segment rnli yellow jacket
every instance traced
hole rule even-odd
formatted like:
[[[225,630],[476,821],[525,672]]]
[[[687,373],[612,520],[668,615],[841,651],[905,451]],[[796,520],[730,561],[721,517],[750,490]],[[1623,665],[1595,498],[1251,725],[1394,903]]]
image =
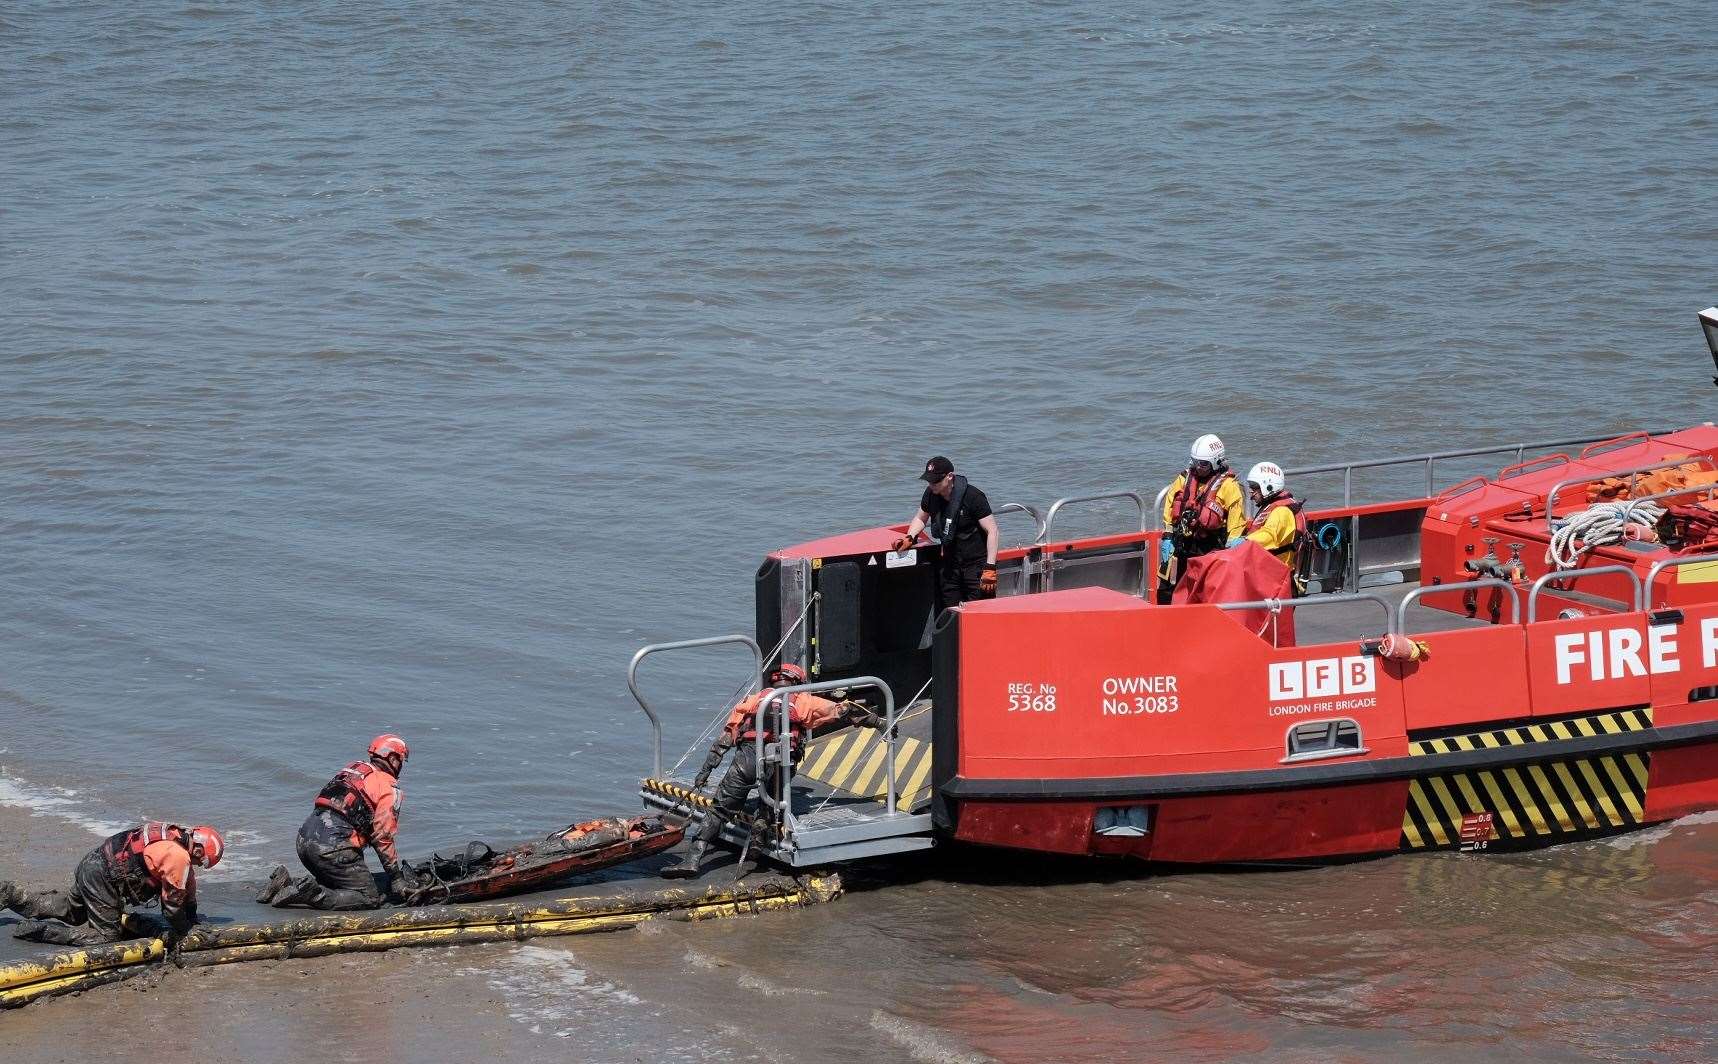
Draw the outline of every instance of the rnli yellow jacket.
[[[1254,518],[1248,525],[1247,539],[1258,544],[1288,566],[1294,566],[1294,549],[1297,530],[1297,516],[1293,508],[1287,505],[1279,505]]]

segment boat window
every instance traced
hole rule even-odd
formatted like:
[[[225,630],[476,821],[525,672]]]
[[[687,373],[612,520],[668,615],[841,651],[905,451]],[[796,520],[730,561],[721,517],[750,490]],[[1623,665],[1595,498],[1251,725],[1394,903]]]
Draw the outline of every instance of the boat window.
[[[1688,699],[1689,703],[1718,699],[1718,686],[1703,686],[1691,690]]]
[[[1360,727],[1356,721],[1346,718],[1308,722],[1291,726],[1286,735],[1287,756],[1283,759],[1285,763],[1348,755],[1365,752]]]

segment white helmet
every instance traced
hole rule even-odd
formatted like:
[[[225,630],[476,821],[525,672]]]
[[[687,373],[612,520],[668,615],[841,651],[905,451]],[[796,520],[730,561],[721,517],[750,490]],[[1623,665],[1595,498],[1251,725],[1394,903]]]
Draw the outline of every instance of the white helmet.
[[[1264,499],[1272,498],[1285,488],[1285,475],[1279,466],[1270,462],[1261,462],[1254,465],[1247,474],[1247,482],[1250,487],[1256,487]]]
[[[1191,448],[1190,455],[1191,461],[1203,461],[1215,465],[1222,462],[1225,456],[1225,448],[1221,439],[1216,434],[1205,434],[1195,440]]]

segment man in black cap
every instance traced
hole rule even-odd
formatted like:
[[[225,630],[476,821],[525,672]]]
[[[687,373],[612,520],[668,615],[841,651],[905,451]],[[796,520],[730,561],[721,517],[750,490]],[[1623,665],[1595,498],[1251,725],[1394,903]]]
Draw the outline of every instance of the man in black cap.
[[[896,552],[913,548],[921,531],[928,529],[941,544],[940,572],[941,604],[944,609],[972,599],[994,598],[997,584],[996,565],[1000,531],[985,493],[954,472],[952,462],[945,456],[935,456],[928,461],[920,478],[928,483],[917,512],[904,535],[894,542]]]

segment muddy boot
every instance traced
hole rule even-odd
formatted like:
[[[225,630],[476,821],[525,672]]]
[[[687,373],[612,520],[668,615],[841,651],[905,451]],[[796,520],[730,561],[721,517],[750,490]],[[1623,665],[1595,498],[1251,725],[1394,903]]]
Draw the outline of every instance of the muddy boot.
[[[288,871],[285,866],[277,866],[271,874],[268,883],[255,900],[260,904],[268,905],[274,903],[276,899],[289,890],[292,885],[292,880]]]
[[[702,839],[693,841],[679,863],[664,868],[660,873],[662,877],[671,879],[696,877],[700,875],[710,849],[710,844]]]
[[[19,922],[13,929],[13,938],[34,941],[42,941],[41,936],[48,927],[49,921],[36,919],[30,919]]]
[[[284,892],[277,894],[270,904],[276,907],[288,907],[296,905],[304,905],[314,908],[317,902],[323,895],[323,888],[313,877],[307,876],[288,884]]]
[[[106,933],[92,927],[74,927],[57,920],[32,919],[24,921],[14,930],[14,938],[59,945],[86,947],[106,944],[120,940],[119,932]]]
[[[24,892],[14,881],[0,880],[0,910],[13,908],[24,898]]]

